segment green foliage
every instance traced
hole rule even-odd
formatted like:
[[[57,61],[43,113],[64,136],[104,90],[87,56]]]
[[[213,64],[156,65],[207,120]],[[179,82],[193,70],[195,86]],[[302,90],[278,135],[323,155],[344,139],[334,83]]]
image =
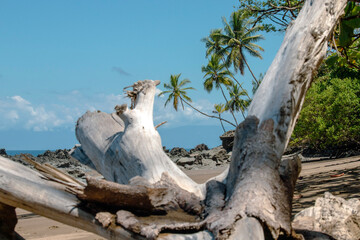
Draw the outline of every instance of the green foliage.
[[[241,111],[243,114],[249,105],[250,102],[251,101],[242,99],[242,97],[246,95],[245,91],[241,90],[239,86],[240,85],[234,84],[232,86],[228,88],[229,90],[230,98],[226,105],[226,109],[230,109],[233,111]]]
[[[173,107],[177,112],[178,108],[179,100],[181,103],[184,110],[184,106],[183,103],[184,99],[190,102],[192,101],[190,97],[187,96],[186,90],[194,90],[194,88],[190,87],[183,88],[184,85],[191,83],[191,81],[187,79],[185,79],[179,82],[179,77],[180,79],[181,74],[176,74],[178,75],[171,75],[170,78],[170,84],[166,83],[164,83],[164,88],[169,90],[163,91],[157,96],[165,95],[163,94],[169,94],[168,98],[165,103],[165,107],[169,102],[173,101]]]
[[[205,73],[204,78],[204,87],[209,93],[213,88],[220,89],[224,97],[226,104],[226,110],[230,110],[236,123],[238,123],[233,112],[240,111],[245,118],[245,112],[250,102],[250,98],[247,92],[237,80],[229,69],[232,68],[235,72],[239,72],[243,75],[246,66],[248,68],[254,79],[256,89],[259,84],[246,60],[244,53],[262,59],[261,51],[264,51],[262,47],[256,44],[259,40],[264,39],[262,35],[257,33],[263,28],[260,25],[254,24],[254,19],[248,15],[246,11],[239,10],[232,13],[229,19],[223,18],[224,27],[220,29],[216,29],[211,31],[208,37],[202,39],[205,43],[207,49],[206,53],[206,57],[211,57],[207,66],[202,66],[202,71]],[[230,97],[229,102],[227,96],[222,86],[226,86]],[[234,84],[230,77],[239,84]],[[244,96],[249,100],[243,100]]]
[[[213,113],[218,114],[219,118],[221,118],[221,116],[222,113],[225,112],[226,108],[224,104],[215,104],[214,107],[215,111],[214,109]],[[222,128],[225,134],[226,131],[223,124],[221,119],[220,120],[220,121]]]
[[[203,66],[202,68],[202,72],[206,74],[204,76],[205,80],[204,83],[204,87],[206,91],[211,92],[213,88],[214,83],[215,85],[216,90],[217,89],[221,88],[221,85],[229,86],[233,83],[229,77],[230,73],[220,61],[220,57],[218,55],[214,54],[213,54],[210,59],[207,66]]]
[[[360,3],[349,2],[345,9],[345,13],[340,22],[333,33],[331,44],[332,48],[330,50],[329,56],[327,60],[327,64],[333,66],[344,66],[349,68],[360,69],[360,9]]]
[[[296,18],[302,6],[303,6],[304,0],[239,0],[239,9],[243,10],[249,16],[253,17],[255,20],[255,24],[261,24],[264,31],[268,32],[285,31],[290,22]]]
[[[331,147],[337,147],[339,148],[354,144],[360,144],[360,79],[344,78],[346,79],[334,78],[330,79],[329,75],[318,79],[309,90],[297,123],[295,127],[290,145],[305,145],[318,150]]]
[[[360,7],[357,3],[353,2],[349,2],[345,9],[345,14],[340,22],[339,37],[338,41],[340,46],[343,47],[350,47],[354,41],[354,37],[358,31],[356,30],[360,28]]]
[[[244,75],[244,64],[246,64],[246,59],[244,54],[244,50],[252,56],[262,59],[260,51],[264,51],[263,48],[256,44],[255,43],[264,38],[261,34],[257,34],[261,28],[257,25],[253,26],[253,20],[247,16],[244,12],[240,11],[236,11],[231,14],[229,24],[225,18],[223,18],[224,26],[224,32],[217,33],[223,46],[217,53],[221,55],[226,54],[225,65],[229,68],[232,64],[235,71],[239,71]]]
[[[344,14],[335,28],[329,41],[329,54],[328,64],[345,66],[360,69],[360,65],[359,61],[360,57],[360,5],[360,1],[348,1]],[[305,1],[303,0],[240,0],[239,9],[254,19],[254,24],[262,24],[264,30],[268,32],[285,31],[292,20],[295,20]]]

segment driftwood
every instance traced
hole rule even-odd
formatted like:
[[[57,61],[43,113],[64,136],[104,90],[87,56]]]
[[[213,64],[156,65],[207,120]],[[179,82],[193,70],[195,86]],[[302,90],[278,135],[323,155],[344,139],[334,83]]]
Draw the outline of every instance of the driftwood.
[[[32,212],[64,223],[73,226],[83,229],[87,231],[96,233],[109,239],[113,236],[117,236],[120,238],[130,238],[133,234],[121,228],[109,229],[103,228],[101,224],[96,220],[95,215],[78,207],[80,203],[79,199],[73,194],[66,191],[66,187],[62,184],[46,180],[45,176],[27,167],[0,156],[0,202],[8,205],[25,209]]]
[[[76,134],[83,151],[106,180],[88,179],[87,185],[50,182],[42,178],[53,179],[45,174],[40,174],[0,157],[0,202],[16,207],[21,207],[34,212],[96,233],[110,239],[134,238],[183,239],[187,238],[196,239],[276,239],[280,238],[301,239],[291,228],[291,203],[295,184],[301,168],[299,159],[281,161],[281,157],[289,139],[314,74],[326,52],[327,42],[331,33],[346,5],[347,0],[307,0],[297,18],[287,30],[284,41],[256,94],[249,109],[248,116],[237,128],[230,167],[227,171],[203,184],[197,184],[184,174],[167,156],[163,151],[160,137],[154,125],[152,116],[155,90],[160,81],[145,80],[134,83],[132,91],[126,92],[132,100],[130,109],[125,105],[115,107],[116,113],[88,112],[77,121]]]
[[[17,221],[16,213],[15,211],[15,207],[10,206],[2,203],[0,203],[0,239],[16,239],[16,234],[14,231]]]

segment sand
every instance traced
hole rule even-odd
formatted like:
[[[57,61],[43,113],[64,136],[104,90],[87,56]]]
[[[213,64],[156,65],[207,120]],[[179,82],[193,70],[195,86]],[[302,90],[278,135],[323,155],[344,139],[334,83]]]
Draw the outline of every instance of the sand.
[[[293,204],[293,212],[294,214],[305,208],[312,206],[316,198],[323,196],[323,193],[327,191],[332,193],[333,195],[340,196],[346,199],[355,198],[360,198],[360,156],[346,158],[321,161],[315,161],[303,163],[301,174],[296,186],[295,197]],[[16,228],[17,233],[28,240],[58,240],[62,239],[71,240],[97,240],[104,239],[94,234],[75,228],[66,225],[25,211],[21,209],[17,209],[18,218],[19,218]],[[225,170],[225,166],[220,168],[205,170],[207,169],[185,171],[194,181],[201,183]]]

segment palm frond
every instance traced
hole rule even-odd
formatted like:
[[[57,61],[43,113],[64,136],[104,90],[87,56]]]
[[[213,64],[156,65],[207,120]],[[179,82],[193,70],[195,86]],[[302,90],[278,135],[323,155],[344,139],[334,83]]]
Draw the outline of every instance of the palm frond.
[[[192,102],[192,99],[191,98],[184,94],[183,93],[182,97],[189,102]]]
[[[158,96],[159,97],[165,94],[170,93],[173,91],[163,91],[159,93]]]
[[[188,79],[185,79],[181,81],[178,85],[178,87],[184,86],[185,85],[189,83],[190,83],[192,82]]]

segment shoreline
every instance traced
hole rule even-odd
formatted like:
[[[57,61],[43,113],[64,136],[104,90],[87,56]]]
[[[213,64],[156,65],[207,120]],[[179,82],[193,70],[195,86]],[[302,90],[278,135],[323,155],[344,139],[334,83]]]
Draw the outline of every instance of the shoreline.
[[[306,208],[313,206],[316,199],[323,196],[325,192],[329,192],[335,195],[346,199],[355,198],[360,199],[360,182],[357,180],[360,175],[360,155],[351,157],[332,159],[319,157],[315,158],[304,158],[302,162],[302,170],[295,188],[293,204],[293,216],[300,211]],[[51,239],[55,240],[66,239],[83,240],[87,239],[92,240],[100,240],[104,239],[94,234],[75,228],[66,225],[17,208],[17,214],[19,218],[16,227],[17,232],[26,239],[35,240],[40,240]],[[171,159],[174,161],[187,161],[187,159],[192,159],[192,165],[184,164],[179,166],[188,176],[198,183],[204,183],[206,180],[219,174],[225,170],[229,164],[228,159],[221,159],[221,157],[229,157],[229,154],[224,152],[220,147],[213,149],[196,151],[184,152],[178,149]],[[94,172],[91,168],[80,164],[71,158],[54,158],[54,156],[59,157],[66,157],[66,153],[61,151],[49,152],[39,157],[32,157],[41,163],[47,162],[69,173],[69,171],[78,178],[84,179],[85,174],[90,174]],[[201,161],[195,161],[198,156],[202,156]],[[20,161],[15,157],[10,158],[16,161]],[[181,156],[181,152],[187,156]],[[212,155],[208,154],[212,151]],[[204,164],[212,163],[208,165]]]

